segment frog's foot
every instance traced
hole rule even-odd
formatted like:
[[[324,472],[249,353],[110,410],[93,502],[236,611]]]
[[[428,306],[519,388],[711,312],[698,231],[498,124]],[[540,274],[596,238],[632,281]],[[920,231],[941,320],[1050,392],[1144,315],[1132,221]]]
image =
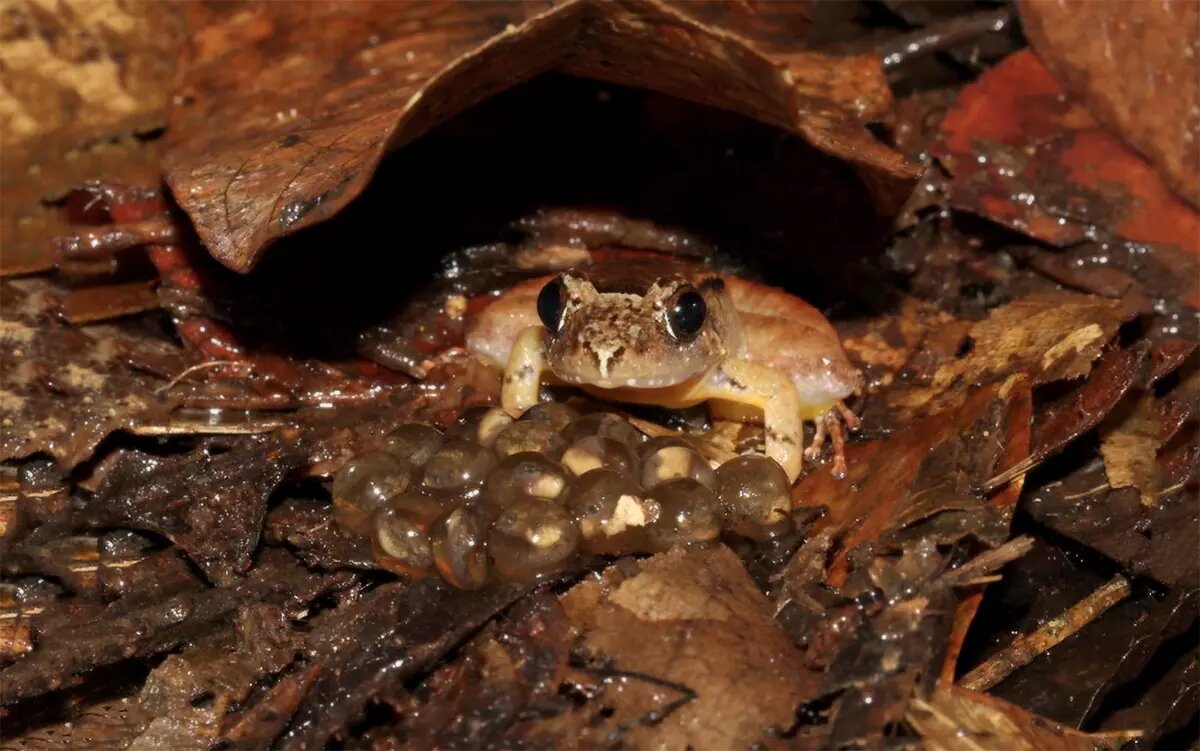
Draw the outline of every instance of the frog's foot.
[[[805,458],[812,462],[819,459],[827,436],[833,440],[833,463],[831,471],[835,478],[842,479],[847,475],[847,467],[845,457],[845,439],[843,426],[852,431],[860,427],[860,420],[852,411],[841,402],[837,402],[830,410],[815,419],[816,430],[812,444],[804,452]]]
[[[514,418],[518,417],[528,409],[539,402],[542,379],[548,368],[546,360],[546,331],[541,325],[524,328],[518,335],[514,342],[503,376],[501,391],[501,403],[504,410]]]

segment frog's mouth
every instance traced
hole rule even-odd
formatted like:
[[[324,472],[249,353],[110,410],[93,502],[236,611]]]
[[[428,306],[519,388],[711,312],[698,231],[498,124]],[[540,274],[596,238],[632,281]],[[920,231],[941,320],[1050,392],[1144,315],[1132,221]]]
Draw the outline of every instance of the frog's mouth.
[[[697,396],[703,391],[699,387],[704,378],[704,373],[672,384],[663,384],[657,381],[652,382],[656,385],[644,386],[612,385],[606,386],[590,383],[577,384],[582,390],[598,398],[624,403],[653,405],[670,409],[680,409],[693,406],[706,400],[701,396]]]
[[[703,379],[709,368],[705,367],[699,370],[693,369],[674,371],[658,371],[653,376],[637,375],[624,376],[614,372],[610,377],[598,376],[594,373],[584,374],[554,371],[555,379],[565,385],[575,386],[590,392],[606,392],[598,395],[605,396],[622,401],[644,401],[640,399],[632,399],[623,397],[638,391],[644,393],[646,403],[656,403],[655,398],[670,395],[665,393],[673,389],[690,388]]]

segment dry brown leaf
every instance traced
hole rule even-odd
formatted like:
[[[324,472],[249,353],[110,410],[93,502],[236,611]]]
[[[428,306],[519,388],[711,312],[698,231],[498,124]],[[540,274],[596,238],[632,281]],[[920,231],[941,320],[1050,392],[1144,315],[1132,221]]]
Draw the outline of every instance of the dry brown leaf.
[[[598,579],[583,582],[562,597],[562,603],[579,636],[578,647],[590,657],[596,671],[580,671],[575,679],[583,684],[604,684],[601,694],[578,709],[539,725],[526,737],[535,738],[546,732],[558,744],[575,735],[577,747],[602,747],[614,743],[633,748],[744,748],[769,741],[773,731],[790,726],[807,674],[789,640],[773,618],[771,606],[728,547],[689,550],[676,549],[639,563],[640,571],[624,578],[613,568]],[[660,722],[639,722],[656,712],[663,713]]]
[[[928,699],[914,699],[906,719],[922,738],[928,751],[1099,751],[1117,748],[1126,737],[1090,735],[1031,714],[1017,706],[989,696],[953,686],[937,689]]]
[[[1112,412],[1101,426],[1101,452],[1110,486],[1115,489],[1130,487],[1136,488],[1143,507],[1157,503],[1158,475],[1157,453],[1162,444],[1159,407],[1151,394],[1141,392],[1125,400]]]
[[[363,190],[383,155],[407,143],[453,115],[521,81],[553,69],[656,91],[737,112],[798,134],[819,149],[853,164],[885,210],[896,210],[919,169],[869,135],[858,115],[879,113],[888,95],[878,63],[863,57],[838,57],[794,49],[764,52],[734,32],[699,22],[687,9],[650,0],[570,0],[554,6],[541,2],[469,3],[269,3],[243,6],[235,13],[227,3],[184,5],[193,37],[169,121],[165,176],[211,254],[233,270],[248,271],[273,240],[333,215]]]
[[[943,387],[955,380],[977,384],[997,374],[1018,371],[1028,373],[1035,384],[1084,376],[1119,325],[1130,317],[1130,312],[1118,301],[1071,293],[1049,293],[1028,296],[997,309],[985,320],[971,327],[970,336],[974,343],[971,355],[958,363],[946,365],[935,373],[934,385]]]
[[[1033,385],[1085,376],[1122,323],[1132,318],[1139,311],[1126,302],[1072,292],[1061,291],[1029,295],[994,309],[986,319],[969,326],[970,350],[965,356],[939,364],[926,383],[898,389],[886,395],[888,406],[904,414],[921,416],[960,406],[971,387],[999,381],[1014,373],[1025,373]]]
[[[1092,113],[1108,127],[1118,132],[1155,164],[1175,190],[1195,206],[1200,207],[1200,7],[1194,0],[1161,0],[1157,2],[1129,2],[1125,0],[1022,0],[1018,5],[1026,35],[1035,50],[1068,91],[1085,102]]]

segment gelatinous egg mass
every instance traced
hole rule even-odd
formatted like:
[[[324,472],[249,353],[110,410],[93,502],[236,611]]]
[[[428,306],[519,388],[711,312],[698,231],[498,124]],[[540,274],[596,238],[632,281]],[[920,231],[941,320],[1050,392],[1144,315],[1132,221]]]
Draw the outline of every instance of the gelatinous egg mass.
[[[433,455],[425,465],[421,484],[427,488],[435,490],[450,490],[476,487],[482,484],[488,473],[497,462],[497,458],[492,450],[476,442],[461,438],[449,438]]]
[[[419,423],[407,423],[399,427],[385,438],[379,450],[406,462],[411,467],[416,468],[423,467],[442,444],[444,439],[443,434],[434,427]]]
[[[790,486],[780,465],[758,454],[736,457],[715,469],[683,435],[648,438],[623,417],[611,412],[581,413],[567,404],[548,402],[536,405],[515,421],[498,408],[469,408],[445,432],[421,423],[405,423],[383,439],[380,449],[353,458],[333,477],[334,521],[345,531],[369,538],[377,566],[414,579],[435,572],[455,588],[478,589],[493,581],[539,576],[566,567],[581,554],[612,556],[655,553],[678,545],[707,544],[727,533],[759,541],[792,530]]]
[[[406,490],[411,482],[410,468],[407,463],[385,452],[375,451],[355,456],[343,466],[334,477],[332,488],[335,514],[340,524],[346,529],[365,534],[367,527],[367,518],[377,509],[383,506],[389,498]]]
[[[555,571],[561,568],[576,555],[580,536],[577,524],[563,508],[539,499],[525,499],[515,503],[504,511],[494,522],[488,536],[488,549],[498,574],[506,579],[519,579]]]

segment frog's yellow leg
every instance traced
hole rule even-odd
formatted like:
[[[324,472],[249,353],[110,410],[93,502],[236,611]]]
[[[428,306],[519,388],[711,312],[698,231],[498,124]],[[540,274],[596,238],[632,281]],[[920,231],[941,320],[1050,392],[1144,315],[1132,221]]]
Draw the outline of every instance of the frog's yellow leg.
[[[790,378],[780,371],[757,364],[738,360],[728,360],[717,367],[711,375],[697,384],[692,396],[752,406],[762,410],[766,443],[766,455],[780,464],[791,482],[797,478],[801,470],[803,437],[802,410],[798,391]]]
[[[539,402],[541,382],[544,374],[548,369],[546,358],[546,329],[539,325],[527,327],[521,330],[514,341],[503,377],[501,392],[501,403],[504,410],[515,418]]]

